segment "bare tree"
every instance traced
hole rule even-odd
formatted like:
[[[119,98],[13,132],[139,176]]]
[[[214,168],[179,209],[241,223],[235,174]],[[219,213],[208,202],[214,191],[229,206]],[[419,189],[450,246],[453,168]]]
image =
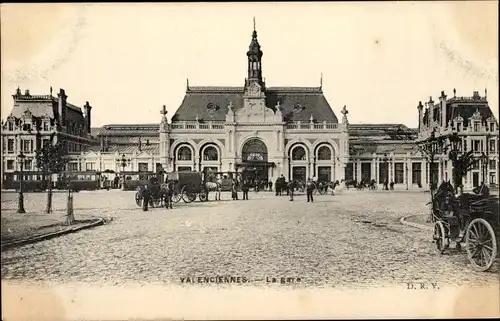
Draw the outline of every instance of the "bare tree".
[[[451,151],[449,154],[449,158],[452,162],[453,170],[452,174],[455,191],[457,191],[458,187],[462,186],[463,184],[462,182],[464,177],[466,176],[468,171],[470,171],[477,162],[477,159],[474,158],[472,149],[471,150],[459,156],[457,151]]]
[[[46,213],[52,213],[52,175],[64,171],[67,162],[67,158],[65,157],[66,151],[63,144],[61,142],[53,143],[55,135],[56,134],[52,134],[50,140],[50,144],[44,144],[37,149],[36,154],[36,165],[42,172],[45,179],[47,179],[48,186],[47,187],[47,200]]]

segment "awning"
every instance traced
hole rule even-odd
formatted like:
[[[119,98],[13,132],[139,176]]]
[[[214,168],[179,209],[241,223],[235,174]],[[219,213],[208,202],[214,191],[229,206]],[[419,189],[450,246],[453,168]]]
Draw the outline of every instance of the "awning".
[[[234,165],[237,167],[243,167],[251,169],[251,168],[256,167],[274,167],[276,166],[274,162],[256,161],[245,161],[247,162],[243,162],[237,163]]]

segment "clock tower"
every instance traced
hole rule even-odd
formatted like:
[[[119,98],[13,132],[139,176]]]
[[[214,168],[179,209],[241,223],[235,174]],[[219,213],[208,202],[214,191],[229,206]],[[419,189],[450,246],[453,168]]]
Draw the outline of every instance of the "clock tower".
[[[248,68],[248,73],[247,78],[245,82],[245,90],[247,94],[254,95],[258,94],[264,89],[265,85],[263,81],[262,74],[262,59],[263,53],[257,38],[257,32],[255,28],[255,17],[254,19],[254,29],[252,35],[252,39],[249,48],[247,52]]]

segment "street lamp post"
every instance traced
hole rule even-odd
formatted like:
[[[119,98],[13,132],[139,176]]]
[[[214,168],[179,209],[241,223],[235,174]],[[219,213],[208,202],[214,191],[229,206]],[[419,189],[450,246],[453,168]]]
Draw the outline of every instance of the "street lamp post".
[[[17,213],[25,213],[24,205],[23,184],[23,177],[24,179],[23,169],[24,161],[26,157],[23,153],[22,150],[19,155],[17,157],[18,162],[20,166],[20,172],[19,189],[18,202],[18,206]]]
[[[125,168],[131,161],[130,159],[126,158],[125,154],[122,154],[120,159],[118,161],[119,168],[120,166],[122,170],[122,190],[125,190],[125,173],[124,175]]]
[[[483,152],[479,158],[481,162],[482,181],[484,185],[486,182],[486,168],[488,160],[488,156]]]

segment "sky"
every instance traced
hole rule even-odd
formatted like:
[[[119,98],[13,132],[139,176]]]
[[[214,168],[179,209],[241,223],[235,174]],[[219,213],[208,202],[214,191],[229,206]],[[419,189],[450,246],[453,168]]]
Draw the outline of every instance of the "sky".
[[[92,125],[159,123],[161,106],[165,104],[171,117],[184,98],[187,77],[191,86],[242,86],[246,75],[246,52],[250,43],[254,17],[263,55],[262,67],[267,86],[318,86],[323,73],[323,91],[337,117],[341,117],[340,110],[346,104],[350,123],[398,123],[413,127],[418,126],[417,105],[419,101],[437,100],[442,90],[450,97],[455,87],[458,96],[470,96],[477,90],[484,97],[486,88],[491,108],[498,120],[498,12],[496,2],[381,2],[277,3],[63,4],[1,4],[1,64],[1,117],[6,118],[13,105],[12,95],[17,87],[30,90],[31,94],[49,94],[49,88],[64,88],[71,103],[82,107],[87,100],[92,106]]]

